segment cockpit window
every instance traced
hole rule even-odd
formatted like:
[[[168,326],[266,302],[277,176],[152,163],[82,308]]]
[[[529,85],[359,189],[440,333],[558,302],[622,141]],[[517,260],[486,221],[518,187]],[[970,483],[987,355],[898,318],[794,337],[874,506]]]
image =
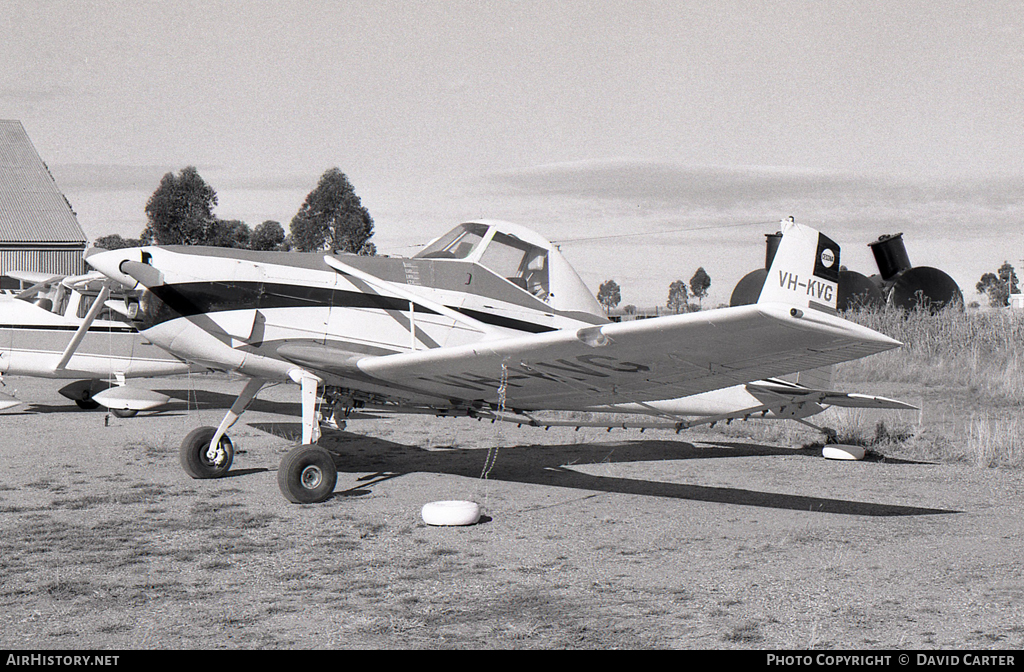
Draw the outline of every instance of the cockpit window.
[[[454,229],[447,234],[430,245],[415,256],[421,258],[446,258],[465,259],[475,250],[487,232],[488,226],[479,224],[465,224]]]
[[[29,302],[58,315],[63,315],[67,307],[70,296],[69,290],[58,282],[38,286],[34,291],[25,291],[15,297]]]
[[[82,293],[77,309],[77,318],[85,318],[98,297],[97,295],[88,294]],[[119,315],[109,307],[105,306],[99,310],[96,319],[103,321],[115,321],[119,320]],[[124,299],[123,295],[115,298]]]
[[[487,268],[527,291],[542,299],[548,298],[547,251],[523,241],[513,236],[498,232],[494,234],[481,256],[480,263]]]
[[[480,255],[478,260],[480,264],[524,290],[543,300],[547,300],[549,296],[548,253],[546,249],[526,242],[513,235],[496,231],[488,238],[489,225],[478,223],[466,223],[452,230],[428,246],[415,256],[419,258],[450,259],[465,259],[476,253]]]

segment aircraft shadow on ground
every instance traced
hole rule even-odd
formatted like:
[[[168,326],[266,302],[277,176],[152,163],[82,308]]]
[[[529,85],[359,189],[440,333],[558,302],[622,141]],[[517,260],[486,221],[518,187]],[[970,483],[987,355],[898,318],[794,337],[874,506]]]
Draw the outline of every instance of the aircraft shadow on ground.
[[[817,448],[800,451],[757,444],[719,441],[699,447],[681,440],[643,439],[616,443],[548,445],[521,445],[501,447],[495,468],[490,472],[490,479],[604,492],[849,515],[894,516],[948,514],[959,511],[765,492],[745,489],[692,485],[594,475],[572,469],[573,465],[798,454],[823,460]],[[340,472],[368,473],[359,488],[335,495],[365,495],[373,485],[411,472],[443,473],[474,478],[480,477],[487,451],[458,449],[428,449],[345,432],[330,432],[320,443],[333,452]],[[153,414],[177,414],[197,409],[228,409],[236,396],[207,390],[169,389],[159,390],[173,399]],[[301,414],[301,404],[255,398],[248,410],[295,417]],[[264,422],[249,425],[294,443],[302,435],[299,422]],[[84,412],[71,402],[58,405],[33,403],[22,409],[12,409],[11,414]],[[261,468],[229,472],[229,476],[238,477],[268,470]],[[884,462],[913,465],[919,462],[886,458]]]
[[[209,409],[228,410],[238,395],[205,390],[171,389],[158,389],[153,390],[171,397],[171,401],[151,411],[141,412],[139,418],[151,415],[176,415],[195,410],[205,410]],[[53,404],[49,403],[27,402],[21,406],[14,407],[2,414],[6,415],[17,415],[63,413],[105,413],[110,411],[104,407],[88,410],[79,408],[73,401],[68,400],[64,403]],[[257,398],[249,405],[248,410],[292,416],[301,416],[301,404],[297,402],[284,402]]]
[[[801,454],[822,459],[818,450],[800,451],[756,444],[719,442],[709,447],[699,447],[687,442],[645,438],[614,443],[549,445],[517,445],[500,447],[489,479],[600,492],[638,495],[715,503],[849,515],[882,516],[928,515],[958,513],[954,510],[855,501],[851,500],[759,491],[741,488],[704,486],[589,474],[575,469],[575,465],[597,465],[624,462],[651,462]],[[374,484],[415,472],[440,473],[472,478],[480,478],[489,451],[478,449],[430,449],[344,432],[328,432],[319,444],[331,451],[340,472],[369,474],[356,489],[340,492],[335,496],[366,494]],[[251,427],[291,440],[301,433],[300,423],[250,423]]]

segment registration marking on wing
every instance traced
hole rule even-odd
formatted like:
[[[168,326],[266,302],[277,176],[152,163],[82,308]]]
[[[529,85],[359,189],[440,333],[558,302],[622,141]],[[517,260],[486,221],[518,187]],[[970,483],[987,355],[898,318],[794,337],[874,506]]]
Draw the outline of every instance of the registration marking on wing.
[[[590,354],[581,354],[572,359],[560,358],[550,361],[522,362],[506,365],[505,376],[490,376],[466,371],[462,372],[417,377],[421,380],[476,391],[485,391],[497,389],[503,382],[509,387],[518,388],[524,387],[521,381],[538,380],[554,383],[572,385],[610,378],[615,374],[630,373],[642,373],[650,371],[650,367],[644,364],[630,361],[619,360],[613,357]],[[585,389],[600,391],[597,387],[586,385]]]

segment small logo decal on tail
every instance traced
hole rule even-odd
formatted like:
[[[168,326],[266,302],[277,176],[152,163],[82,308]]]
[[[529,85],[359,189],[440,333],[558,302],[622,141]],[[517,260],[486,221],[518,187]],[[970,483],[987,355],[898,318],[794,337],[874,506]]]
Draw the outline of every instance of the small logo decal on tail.
[[[839,277],[839,246],[833,241],[820,232],[818,235],[817,259],[814,270],[814,275],[832,282],[838,283]]]

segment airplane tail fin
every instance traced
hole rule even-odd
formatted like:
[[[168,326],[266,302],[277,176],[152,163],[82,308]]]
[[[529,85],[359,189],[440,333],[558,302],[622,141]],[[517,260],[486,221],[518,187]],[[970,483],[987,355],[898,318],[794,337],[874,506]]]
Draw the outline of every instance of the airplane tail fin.
[[[837,307],[840,253],[839,245],[815,229],[789,221],[783,228],[782,237],[769,269],[757,303],[781,303],[795,306],[801,309],[809,308],[832,314],[837,314]]]

